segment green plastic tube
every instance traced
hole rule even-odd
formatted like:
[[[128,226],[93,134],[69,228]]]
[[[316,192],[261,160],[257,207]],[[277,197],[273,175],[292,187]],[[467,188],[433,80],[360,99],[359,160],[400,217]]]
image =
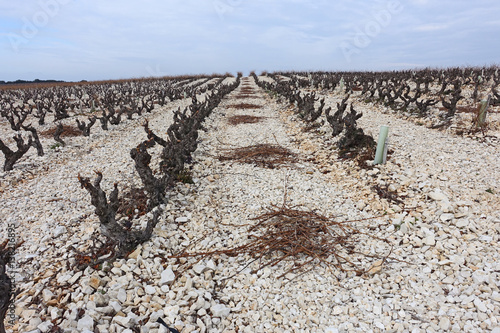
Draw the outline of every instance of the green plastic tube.
[[[480,108],[477,120],[476,126],[478,127],[482,127],[485,125],[487,110],[489,106],[491,95],[490,97],[489,95],[487,100],[482,100],[480,104]]]
[[[384,161],[384,150],[387,136],[388,136],[389,127],[387,126],[381,126],[378,142],[376,151],[375,156],[374,164],[382,164]]]

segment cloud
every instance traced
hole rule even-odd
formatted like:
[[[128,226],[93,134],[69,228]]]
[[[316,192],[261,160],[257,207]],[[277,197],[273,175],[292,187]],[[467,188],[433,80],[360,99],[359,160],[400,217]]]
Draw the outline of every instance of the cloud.
[[[0,73],[0,80],[31,79],[34,72],[41,79],[45,77],[69,80],[122,78],[160,73],[180,74],[201,72],[205,73],[233,71],[291,69],[365,69],[434,64],[483,63],[494,59],[500,48],[496,40],[500,32],[500,22],[496,15],[500,10],[500,3],[494,0],[454,1],[400,0],[402,10],[391,14],[389,21],[382,21],[377,14],[399,0],[379,0],[368,3],[363,0],[316,1],[298,0],[253,1],[233,0],[146,0],[140,2],[120,0],[97,1],[55,0],[24,0],[16,2],[1,2],[0,10],[0,62],[10,65]],[[43,5],[52,1],[64,2],[45,24],[36,26],[37,32],[24,40],[15,51],[8,37],[14,34],[23,37],[22,32],[27,22],[33,24],[34,15],[43,10]],[[359,31],[368,35],[369,42],[347,62],[339,48],[341,42],[358,35]],[[487,49],[477,45],[490,45]]]
[[[411,0],[410,2],[413,4],[420,5],[418,6],[423,6],[427,5],[430,1],[431,0]]]
[[[433,32],[441,30],[444,30],[450,27],[449,26],[448,24],[430,23],[429,24],[419,25],[421,26],[417,26],[413,29],[416,31],[423,32]]]

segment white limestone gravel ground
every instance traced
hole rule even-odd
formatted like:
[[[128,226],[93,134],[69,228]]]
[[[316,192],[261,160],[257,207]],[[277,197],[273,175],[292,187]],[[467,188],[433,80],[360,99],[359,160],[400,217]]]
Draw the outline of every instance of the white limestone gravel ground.
[[[92,169],[103,170],[105,187],[108,191],[113,183],[139,185],[128,152],[145,137],[139,119],[100,136],[74,139],[69,147],[47,157],[53,164],[34,158],[20,164],[16,171],[3,174],[0,212],[7,223],[16,223],[18,235],[27,241],[16,254],[16,285],[24,292],[16,299],[18,322],[9,332],[49,332],[52,320],[67,332],[134,332],[167,332],[155,320],[160,317],[182,332],[498,332],[500,316],[499,206],[499,148],[422,127],[381,112],[372,106],[359,104],[364,114],[360,125],[376,134],[381,123],[391,125],[391,143],[394,153],[387,164],[370,170],[361,170],[352,163],[338,160],[325,125],[319,132],[304,132],[292,109],[271,99],[249,79],[259,98],[236,99],[239,89],[229,95],[205,122],[206,132],[201,132],[193,170],[194,184],[179,184],[170,194],[162,217],[152,238],[128,257],[100,270],[75,271],[65,263],[72,256],[70,245],[80,249],[99,228],[86,191],[80,189],[75,177],[80,172],[90,176]],[[219,256],[178,260],[168,257],[189,246],[192,251],[237,246],[247,241],[246,224],[256,223],[251,219],[261,214],[272,204],[282,205],[285,191],[288,203],[343,220],[361,219],[388,213],[382,217],[361,221],[355,225],[380,237],[388,237],[393,245],[392,254],[405,262],[390,260],[363,277],[319,267],[303,275],[291,273],[284,278],[277,278],[290,267],[285,263],[252,273],[258,262],[246,268],[251,258]],[[217,159],[228,149],[262,143],[280,144],[298,154],[295,163],[272,169]],[[380,199],[371,188],[375,184],[388,186],[404,198],[405,206]],[[161,137],[170,120],[165,110],[155,110],[149,126]],[[230,115],[265,116],[260,123],[231,125],[226,121]],[[377,240],[367,238],[360,247],[374,251],[387,251]],[[236,109],[230,106],[242,102],[263,105],[258,109]],[[327,105],[334,106],[341,96],[333,94],[327,98]],[[30,177],[27,163],[35,163]],[[30,304],[38,296],[40,304]],[[186,263],[194,266],[183,270]]]

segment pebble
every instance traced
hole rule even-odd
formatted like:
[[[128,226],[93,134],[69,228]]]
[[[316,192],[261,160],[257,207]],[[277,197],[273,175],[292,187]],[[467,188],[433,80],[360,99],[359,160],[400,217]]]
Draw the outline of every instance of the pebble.
[[[197,274],[199,274],[197,275],[204,273],[207,269],[208,271],[208,267],[203,264],[197,264],[193,266],[193,271]]]
[[[120,288],[116,297],[117,297],[117,298],[122,304],[126,302],[127,298],[127,295],[126,290],[121,288],[121,290]]]
[[[118,315],[113,317],[113,322],[118,324],[123,327],[130,327],[133,323],[133,321],[131,319],[131,318],[124,316],[118,316]]]
[[[450,329],[451,323],[448,317],[442,317],[439,322],[439,326],[442,330],[447,331]]]
[[[477,299],[474,299],[474,304],[479,311],[483,312],[487,312],[487,308],[485,304],[479,298],[475,298]]]
[[[426,245],[430,246],[434,246],[436,243],[435,237],[432,233],[431,235],[429,235],[423,239],[423,243]]]
[[[120,312],[122,309],[122,305],[115,301],[110,301],[109,304],[114,310],[116,312]]]
[[[67,231],[66,227],[62,226],[59,226],[54,229],[53,237],[56,238],[62,235],[67,233]]]
[[[46,333],[44,332],[49,332],[54,325],[49,321],[45,321],[38,325],[37,327],[41,332]]]
[[[147,294],[151,294],[152,295],[156,293],[156,288],[154,286],[146,285],[144,289]]]
[[[441,192],[439,191],[433,191],[428,194],[430,198],[436,201],[443,201],[448,200],[447,196]]]
[[[339,333],[339,329],[335,327],[328,327],[325,329],[325,333]]]
[[[454,218],[454,214],[449,213],[445,213],[440,216],[440,220],[444,222],[449,221],[450,221]]]
[[[86,315],[77,321],[77,329],[81,331],[87,330],[92,331],[94,330],[94,321],[91,316]]]
[[[185,223],[189,222],[189,218],[187,217],[179,217],[175,219],[175,222],[178,223]]]
[[[99,277],[97,276],[93,276],[90,278],[89,285],[89,286],[96,290],[98,289],[101,284],[101,281]]]
[[[108,305],[109,300],[109,296],[106,295],[106,296],[99,292],[94,294],[94,301],[97,307],[102,307]]]
[[[489,274],[481,270],[477,270],[473,273],[472,274],[472,279],[475,284],[480,284],[488,282],[490,277]]]
[[[175,278],[175,274],[170,267],[162,271],[161,276],[160,285],[169,285],[173,283],[176,277]]]
[[[138,257],[141,253],[142,251],[142,247],[140,246],[138,246],[133,252],[128,255],[128,258],[133,259],[138,259]]]
[[[80,271],[76,273],[67,281],[69,285],[73,285],[83,274],[83,273],[84,272]],[[65,276],[60,280],[63,280],[60,283],[58,279],[59,284],[63,282],[66,276]]]
[[[54,294],[48,289],[44,289],[42,292],[44,302],[48,302],[53,298]]]
[[[217,317],[224,318],[228,316],[230,314],[231,310],[231,309],[222,304],[216,304],[212,306],[211,305],[210,309],[212,316]]]

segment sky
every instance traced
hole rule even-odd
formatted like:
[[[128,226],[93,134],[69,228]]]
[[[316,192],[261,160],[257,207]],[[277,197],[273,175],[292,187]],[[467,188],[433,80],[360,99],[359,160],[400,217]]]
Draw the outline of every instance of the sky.
[[[10,81],[17,80],[52,79],[70,81],[120,79],[191,74],[234,73],[240,71],[247,75],[252,70],[259,74],[263,71],[369,71],[496,65],[500,64],[500,1],[496,0],[300,0],[98,0],[0,0],[0,80]]]

